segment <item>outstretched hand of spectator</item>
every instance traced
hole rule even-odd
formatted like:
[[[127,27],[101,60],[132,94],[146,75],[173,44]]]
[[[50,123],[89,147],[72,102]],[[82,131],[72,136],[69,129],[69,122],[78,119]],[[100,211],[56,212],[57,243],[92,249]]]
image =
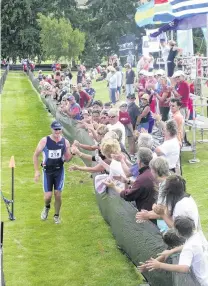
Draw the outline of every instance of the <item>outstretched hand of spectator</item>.
[[[108,187],[112,188],[115,187],[115,183],[112,181],[114,180],[108,179],[105,181],[104,180],[104,184]]]
[[[148,130],[147,130],[143,128],[141,128],[140,133],[148,133]]]
[[[162,216],[166,213],[167,209],[166,206],[159,204],[154,204],[153,207],[153,211],[158,215]]]
[[[79,141],[75,140],[74,141],[72,146],[74,146],[79,147],[80,143]]]
[[[143,222],[149,219],[148,212],[147,210],[141,210],[141,211],[136,213],[136,222],[139,223]]]
[[[160,269],[160,264],[161,264],[157,259],[151,258],[151,259],[147,261],[145,265],[146,269],[148,269],[150,271],[157,270],[155,269]]]
[[[157,121],[161,121],[162,118],[160,114],[153,113],[155,114],[152,115],[155,120]]]
[[[71,165],[68,170],[71,171],[79,170],[79,166],[75,165]]]
[[[71,147],[71,153],[74,154],[78,155],[80,152],[77,147],[73,144]]]
[[[126,177],[125,177],[121,175],[117,176],[113,176],[113,179],[119,181],[123,183],[127,183],[127,181]]]
[[[141,262],[138,263],[141,265],[137,266],[137,270],[141,272],[141,273],[147,271],[146,264],[147,263]]]
[[[126,158],[124,154],[122,153],[118,154],[111,154],[111,158],[117,161],[123,161],[124,159],[124,162]]]

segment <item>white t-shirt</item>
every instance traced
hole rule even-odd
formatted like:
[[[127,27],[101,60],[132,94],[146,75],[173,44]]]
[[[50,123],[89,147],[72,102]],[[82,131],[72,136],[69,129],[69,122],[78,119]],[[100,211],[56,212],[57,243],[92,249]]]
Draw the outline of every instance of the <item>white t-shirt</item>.
[[[112,72],[109,78],[109,88],[116,88],[117,90],[117,77],[116,73],[112,74]]]
[[[199,226],[199,215],[198,208],[194,200],[191,196],[189,197],[185,197],[181,199],[181,200],[176,203],[173,213],[173,219],[174,221],[177,216],[187,216],[194,220],[197,229]]]
[[[187,240],[180,255],[179,261],[179,265],[185,265],[191,267],[195,275],[201,286],[208,286],[208,259],[203,242],[202,242],[200,234],[197,232]]]
[[[117,77],[117,87],[121,87],[122,83],[122,72],[121,71],[117,71],[116,73]]]
[[[113,159],[112,160],[110,164],[110,167],[109,176],[112,180],[114,176],[121,176],[126,177],[126,176],[122,167],[121,162],[117,161]],[[117,182],[116,185],[123,189],[125,188],[125,184],[118,181],[115,182]]]
[[[164,143],[158,147],[163,154],[164,154],[166,159],[167,159],[169,165],[169,169],[171,169],[175,168],[177,163],[179,159],[180,151],[180,147],[179,142],[177,138],[175,138],[168,140],[164,141]]]
[[[112,131],[116,129],[120,129],[122,133],[122,136],[121,141],[124,146],[125,146],[125,136],[126,136],[125,132],[125,128],[123,124],[119,121],[115,124],[113,126],[112,124],[108,124],[107,126],[109,131]]]

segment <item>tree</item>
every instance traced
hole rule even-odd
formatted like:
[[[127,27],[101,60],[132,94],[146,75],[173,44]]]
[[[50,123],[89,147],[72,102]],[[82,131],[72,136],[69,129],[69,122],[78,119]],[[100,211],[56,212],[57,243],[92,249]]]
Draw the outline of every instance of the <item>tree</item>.
[[[32,0],[34,1],[26,0],[2,0],[1,3],[1,47],[2,57],[12,57],[15,62],[17,57],[28,58],[26,57],[33,58],[37,56],[40,57],[44,54],[43,53],[40,41],[40,28],[37,21],[37,14],[41,13],[44,15],[52,15],[58,18],[63,17],[65,10],[67,14],[73,14],[72,11],[74,11],[76,7],[76,0]]]
[[[94,44],[95,42],[93,52],[96,50],[96,55],[100,56],[100,60],[103,56],[108,56],[114,53],[118,53],[118,44],[121,36],[130,33],[135,33],[138,37],[143,30],[136,26],[134,18],[137,3],[136,0],[128,0],[130,1],[122,0],[104,0],[88,0],[87,5],[88,8],[84,10],[85,14],[85,21],[83,26],[79,29],[83,29],[87,35],[87,39],[85,48],[85,52],[83,54],[84,60],[88,54],[89,56],[91,49],[90,40],[91,38]]]
[[[62,57],[70,61],[73,58],[77,58],[81,53],[84,49],[85,39],[85,35],[77,29],[73,29],[70,22],[66,19],[62,18],[58,19],[60,20],[39,14],[38,24],[41,29],[40,36],[41,41],[42,49],[45,53],[46,57],[58,61]]]

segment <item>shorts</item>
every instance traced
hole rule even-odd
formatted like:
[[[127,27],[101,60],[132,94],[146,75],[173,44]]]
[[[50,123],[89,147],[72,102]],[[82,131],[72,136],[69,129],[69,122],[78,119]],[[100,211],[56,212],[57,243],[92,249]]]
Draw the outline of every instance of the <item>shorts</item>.
[[[43,170],[43,186],[44,192],[52,192],[53,190],[53,189],[58,191],[62,191],[62,190],[64,186],[64,182],[65,176],[64,171],[64,167],[61,167],[61,168],[52,172],[45,172],[47,171]]]
[[[129,126],[124,125],[125,127],[125,133],[127,137],[132,137],[133,135],[133,134],[129,128],[127,127]]]

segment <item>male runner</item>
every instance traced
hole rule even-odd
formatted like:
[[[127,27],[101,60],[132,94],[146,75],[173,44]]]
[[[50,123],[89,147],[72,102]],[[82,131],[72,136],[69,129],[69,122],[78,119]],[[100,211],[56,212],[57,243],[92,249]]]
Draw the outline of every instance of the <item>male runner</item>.
[[[60,223],[60,218],[59,216],[61,204],[61,192],[63,188],[64,184],[64,161],[70,161],[72,157],[70,150],[70,145],[69,141],[62,136],[62,125],[58,121],[54,121],[51,125],[52,134],[41,139],[35,151],[33,158],[35,173],[35,182],[38,182],[40,176],[38,158],[41,152],[43,153],[43,160],[41,165],[43,169],[43,178],[44,196],[45,206],[41,214],[41,219],[46,220],[49,212],[53,189],[54,189],[55,203],[54,202],[55,210],[54,221],[56,224]]]

